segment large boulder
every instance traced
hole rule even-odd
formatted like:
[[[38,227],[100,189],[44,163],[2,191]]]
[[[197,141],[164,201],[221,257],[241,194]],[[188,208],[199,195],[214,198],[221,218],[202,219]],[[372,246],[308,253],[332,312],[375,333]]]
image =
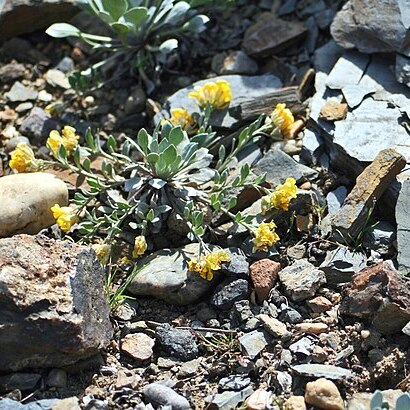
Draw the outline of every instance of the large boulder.
[[[4,0],[0,2],[0,41],[4,40],[11,37],[16,36],[37,30],[42,28],[46,28],[53,23],[65,21],[76,14],[79,10],[75,4],[77,0],[44,0],[40,1],[36,0]]]
[[[0,239],[0,369],[13,371],[37,367],[59,367],[72,364],[94,355],[108,344],[112,335],[108,304],[104,294],[102,269],[91,249],[68,242],[53,240],[43,236],[17,235],[11,238]]]

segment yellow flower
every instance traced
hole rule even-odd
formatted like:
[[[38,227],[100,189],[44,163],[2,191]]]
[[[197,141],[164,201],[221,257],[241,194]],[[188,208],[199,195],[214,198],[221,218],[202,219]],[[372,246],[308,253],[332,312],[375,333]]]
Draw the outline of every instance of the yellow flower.
[[[297,196],[296,191],[297,193],[296,180],[293,178],[287,178],[284,184],[278,186],[275,190],[271,195],[270,200],[271,205],[276,208],[287,211],[289,207],[290,202],[292,198],[296,198]]]
[[[78,144],[79,137],[76,133],[76,129],[70,126],[65,126],[61,132],[61,134],[56,130],[51,131],[47,140],[47,146],[52,152],[55,157],[58,155],[60,145],[64,146],[67,152],[67,157],[74,151]]]
[[[78,221],[78,217],[74,209],[66,206],[62,207],[56,203],[51,209],[54,218],[55,218],[58,225],[64,232],[68,232],[74,224]]]
[[[40,170],[42,165],[42,161],[36,159],[33,150],[25,143],[18,143],[15,150],[11,154],[11,159],[9,163],[10,168],[20,173],[25,172],[34,172]]]
[[[267,223],[263,222],[257,228],[254,232],[254,237],[253,241],[254,247],[254,251],[256,250],[263,251],[267,252],[269,247],[275,244],[280,238],[274,230],[276,226],[274,222]]]
[[[94,244],[93,243],[92,248],[95,252],[97,257],[101,264],[106,265],[109,259],[111,251],[111,246],[107,244]]]
[[[126,256],[122,257],[119,261],[119,264],[124,265],[129,265],[133,262]]]
[[[221,250],[222,251],[213,252],[208,254],[204,256],[198,257],[188,261],[188,268],[190,271],[198,273],[202,278],[209,281],[213,279],[213,271],[221,269],[221,264],[224,262],[230,262],[230,257],[226,252]]]
[[[144,236],[138,236],[135,238],[134,247],[134,248],[132,252],[132,256],[133,258],[137,258],[145,253],[147,246],[146,240]]]
[[[286,104],[282,103],[278,103],[275,109],[271,115],[271,120],[277,129],[279,129],[284,136],[288,135],[291,130],[292,126],[295,122],[294,117],[290,110],[286,108]]]
[[[209,105],[216,109],[223,109],[227,108],[232,98],[231,93],[231,84],[224,80],[218,80],[215,82],[210,82],[206,83],[202,86],[196,86],[193,91],[189,93],[189,97],[195,99],[199,107],[203,108]]]
[[[188,132],[193,132],[195,128],[195,121],[193,118],[186,109],[181,108],[171,109],[171,117],[166,120],[163,120],[163,122],[169,121],[172,125],[177,126],[181,126],[182,129]]]

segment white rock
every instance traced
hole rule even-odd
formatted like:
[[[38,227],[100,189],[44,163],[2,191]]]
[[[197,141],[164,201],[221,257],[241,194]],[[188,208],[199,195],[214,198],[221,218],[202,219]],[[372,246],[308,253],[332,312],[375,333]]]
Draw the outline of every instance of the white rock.
[[[19,233],[36,234],[42,229],[46,228],[54,224],[55,220],[50,209],[54,205],[66,206],[68,202],[68,190],[64,182],[50,173],[37,173],[17,174],[5,176],[0,179],[0,236],[8,236]]]

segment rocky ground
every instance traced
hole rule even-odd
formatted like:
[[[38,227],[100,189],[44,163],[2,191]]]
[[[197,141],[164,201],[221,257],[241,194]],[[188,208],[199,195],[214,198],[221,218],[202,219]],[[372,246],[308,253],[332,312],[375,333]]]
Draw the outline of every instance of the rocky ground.
[[[410,390],[408,375],[410,339],[410,291],[407,275],[410,269],[409,174],[409,52],[406,40],[410,23],[406,2],[298,0],[237,1],[234,11],[215,12],[209,31],[195,50],[184,50],[181,60],[170,61],[150,92],[131,75],[126,75],[102,88],[78,93],[71,88],[67,75],[93,62],[92,51],[81,42],[51,39],[43,29],[64,14],[67,19],[78,11],[69,1],[22,1],[28,8],[6,0],[0,11],[0,299],[0,409],[189,409],[369,409],[373,391],[380,390],[392,409],[401,393]],[[84,181],[65,171],[13,175],[8,165],[10,154],[19,142],[29,142],[38,158],[49,159],[45,143],[50,131],[69,124],[83,136],[87,128],[99,129],[103,140],[111,134],[119,141],[134,135],[142,126],[152,127],[168,109],[192,105],[187,95],[192,83],[211,77],[225,78],[232,84],[233,98],[226,116],[215,119],[214,128],[227,135],[263,112],[269,112],[279,102],[286,102],[307,126],[295,139],[275,142],[268,150],[255,144],[240,161],[248,163],[256,175],[266,174],[267,183],[274,186],[291,176],[297,180],[298,195],[281,219],[294,221],[291,227],[277,220],[282,239],[273,251],[253,253],[249,236],[214,214],[211,222],[219,245],[230,251],[231,261],[211,282],[186,269],[186,256],[195,254],[198,245],[185,241],[176,223],[171,223],[126,291],[133,297],[111,313],[104,294],[102,270],[92,249],[63,239],[47,210],[61,199],[71,198]],[[260,206],[260,199],[250,190],[238,193],[239,204],[245,214]],[[76,15],[76,24],[93,25],[84,15]]]

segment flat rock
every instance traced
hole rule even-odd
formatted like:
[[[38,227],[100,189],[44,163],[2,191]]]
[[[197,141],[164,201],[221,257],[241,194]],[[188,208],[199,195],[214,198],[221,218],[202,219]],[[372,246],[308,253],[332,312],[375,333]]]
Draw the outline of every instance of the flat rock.
[[[321,108],[320,114],[320,118],[324,119],[328,121],[334,121],[343,120],[346,116],[348,111],[348,107],[346,103],[340,103],[334,100],[328,100],[325,105]]]
[[[357,317],[361,319],[369,320],[374,328],[382,334],[388,334],[399,333],[402,329],[410,320],[410,290],[408,280],[399,272],[393,269],[388,263],[384,262],[372,266],[363,270],[353,277],[351,284],[343,291],[343,298],[340,307],[340,314],[348,316]]]
[[[266,314],[261,314],[257,316],[257,319],[259,319],[263,325],[266,331],[274,337],[279,338],[289,334],[286,324],[281,322],[281,321]]]
[[[25,404],[20,404],[22,403],[16,401],[9,398],[0,399],[0,410],[65,410],[56,406],[63,400],[55,399],[45,399],[39,400]],[[80,408],[73,408],[69,410],[77,410]]]
[[[10,91],[5,94],[5,96],[9,102],[22,102],[30,100],[36,100],[38,93],[33,89],[29,88],[25,86],[20,82],[16,81],[11,88]]]
[[[143,333],[133,333],[125,336],[121,341],[121,350],[130,357],[139,362],[141,362],[150,359],[153,354],[153,349],[155,341],[147,335]]]
[[[0,83],[10,83],[24,76],[25,70],[25,65],[14,62],[11,62],[11,63],[3,65],[0,69]]]
[[[96,354],[111,341],[112,329],[109,317],[109,308],[104,294],[103,281],[103,274],[94,252],[89,248],[67,242],[54,240],[41,236],[17,235],[11,238],[0,239],[0,317],[7,317],[7,321],[0,329],[0,369],[5,370],[20,370],[26,368],[49,367],[57,368],[75,363]]]
[[[326,73],[326,74],[330,72],[334,66],[338,59],[343,53],[343,48],[337,45],[335,41],[332,39],[326,43],[322,46],[316,49],[314,53],[314,64],[316,71]]]
[[[248,386],[251,382],[250,378],[238,375],[230,375],[219,380],[218,387],[223,390],[232,390],[237,391],[243,389]]]
[[[282,87],[282,83],[278,77],[270,74],[257,76],[226,75],[199,81],[194,83],[190,86],[178,91],[169,98],[164,106],[165,110],[170,111],[171,109],[183,107],[191,113],[198,112],[198,108],[194,100],[188,97],[189,92],[196,86],[201,86],[210,81],[225,80],[231,84],[232,99],[228,109],[215,111],[211,117],[210,124],[215,127],[230,128],[234,128],[240,126],[242,122],[241,115],[241,103],[249,98],[253,98],[257,99]],[[167,113],[162,111],[162,114],[158,114],[154,119],[157,124]]]
[[[259,16],[257,22],[247,29],[242,45],[245,52],[252,56],[264,56],[284,50],[301,40],[307,33],[307,29],[303,24],[296,21],[289,22],[278,18],[272,13],[264,13]]]
[[[163,384],[159,383],[151,383],[143,388],[142,390],[145,400],[152,404],[156,408],[162,406],[168,406],[173,409],[178,410],[190,410],[191,407],[187,399],[181,395],[177,393],[171,388]]]
[[[329,214],[333,215],[337,213],[341,207],[347,195],[347,188],[344,186],[340,186],[334,190],[329,192],[326,197],[327,205]]]
[[[233,51],[228,54],[224,53],[219,54],[215,55],[212,61],[212,69],[220,75],[233,74],[238,74],[253,75],[258,72],[258,65],[256,61],[250,57],[243,51],[239,50],[240,51]]]
[[[354,238],[363,230],[368,219],[369,212],[376,202],[381,196],[395,177],[406,165],[406,160],[402,155],[393,149],[389,148],[379,152],[371,164],[360,174],[356,180],[356,184],[352,190],[346,198],[342,207],[333,218],[332,223],[332,228],[334,237],[340,240]]]
[[[270,149],[261,160],[259,160],[253,168],[253,172],[257,175],[261,175],[266,174],[266,180],[271,186],[276,186],[284,182],[289,177],[293,177],[298,183],[303,182],[308,179],[317,176],[317,172],[314,170],[306,166],[295,161],[292,157],[280,150],[274,149]]]
[[[397,202],[395,214],[397,223],[397,242],[398,254],[397,258],[400,271],[407,273],[410,271],[410,180],[405,180],[402,184],[398,200]]]
[[[319,378],[324,378],[334,380],[339,380],[349,378],[353,376],[352,372],[350,370],[340,367],[331,365],[315,364],[303,364],[299,365],[290,366],[296,373],[303,376]]]
[[[270,342],[271,338],[267,332],[262,330],[256,330],[245,334],[239,337],[239,341],[242,351],[248,356],[252,359],[259,355],[262,351]]]
[[[283,285],[287,294],[288,294],[293,301],[300,301],[306,299],[315,295],[320,286],[326,283],[326,277],[324,273],[306,260],[302,259],[294,262],[293,264],[285,268],[279,272],[279,278]]]
[[[198,255],[198,244],[190,244],[180,249],[162,250],[154,253],[140,261],[143,267],[135,277],[127,288],[130,293],[137,296],[152,296],[163,300],[171,304],[184,305],[196,302],[202,297],[210,292],[216,285],[220,279],[220,274],[216,272],[212,281],[208,281],[202,278],[195,272],[188,271],[187,264],[188,260]]]
[[[4,0],[0,5],[0,27],[1,25],[0,41],[9,38],[34,31],[42,28],[46,28],[53,23],[57,22],[61,22],[61,16],[65,16],[65,19],[68,20],[79,11],[75,4],[75,0],[44,0],[40,2],[33,0]]]
[[[250,385],[244,389],[240,391],[226,391],[204,399],[210,403],[210,408],[221,410],[229,410],[237,408],[239,404],[245,401],[254,391],[252,387]]]
[[[67,89],[71,88],[70,84],[66,75],[66,74],[61,71],[57,69],[51,69],[46,72],[46,73],[44,77],[47,83],[53,87],[60,88],[67,90]]]
[[[46,112],[42,109],[38,107],[34,107],[26,118],[22,122],[19,130],[21,134],[30,137],[36,138],[37,140],[41,140],[48,137],[50,131],[56,129],[58,125],[55,119],[52,118],[50,114]]]
[[[50,208],[56,204],[62,206],[66,206],[68,202],[68,190],[65,183],[53,175],[40,172],[38,173],[17,174],[5,176],[0,178],[0,236],[8,236],[19,233],[36,234],[42,229],[53,225],[55,221]]]

